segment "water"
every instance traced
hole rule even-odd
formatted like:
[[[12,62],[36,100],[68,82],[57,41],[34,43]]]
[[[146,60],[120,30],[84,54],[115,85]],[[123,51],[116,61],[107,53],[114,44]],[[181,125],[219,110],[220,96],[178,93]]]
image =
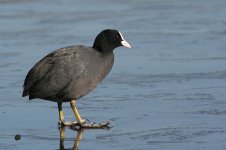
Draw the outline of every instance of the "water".
[[[226,1],[222,0],[213,1],[209,0],[171,0],[141,0],[109,1],[99,0],[94,2],[88,1],[79,2],[71,0],[66,1],[52,0],[46,1],[10,0],[1,0],[0,5],[0,62],[0,117],[1,121],[0,128],[0,149],[19,149],[67,149],[71,148],[86,149],[108,149],[131,150],[139,149],[146,150],[152,149],[167,150],[185,150],[189,149],[222,150],[226,148],[226,118],[226,96],[225,92],[226,84],[226,8]],[[115,52],[115,63],[111,72],[97,89],[79,101],[78,106],[81,115],[89,120],[98,122],[109,120],[115,125],[111,130],[93,130],[75,131],[65,128],[64,139],[60,139],[60,132],[57,127],[58,115],[56,103],[38,100],[30,101],[26,98],[21,97],[23,81],[29,69],[39,60],[54,49],[69,45],[77,44],[92,45],[95,36],[104,28],[115,28],[121,31],[127,41],[132,45],[133,49],[118,48]],[[67,102],[63,106],[67,120],[75,120],[69,105]],[[21,135],[20,140],[15,140],[15,135]]]

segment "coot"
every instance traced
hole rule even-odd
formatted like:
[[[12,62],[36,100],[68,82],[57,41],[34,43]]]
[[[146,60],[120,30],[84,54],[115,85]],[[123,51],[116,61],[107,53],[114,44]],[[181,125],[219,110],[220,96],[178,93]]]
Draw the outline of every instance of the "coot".
[[[99,123],[101,124],[90,123],[85,119],[81,118],[76,107],[75,101],[82,97],[86,95],[96,87],[105,77],[111,69],[114,61],[114,57],[113,50],[120,46],[131,48],[130,44],[125,40],[120,32],[116,30],[110,29],[106,29],[99,33],[95,39],[93,46],[89,47],[81,45],[75,45],[62,48],[56,50],[50,53],[38,62],[28,73],[25,79],[23,87],[24,87],[23,94],[22,96],[29,96],[29,100],[37,98],[52,101],[58,103],[59,117],[59,123],[62,125],[75,126],[93,128],[101,128],[109,125],[109,122]],[[66,122],[64,119],[64,115],[62,109],[62,102],[69,102],[76,118],[77,122]]]

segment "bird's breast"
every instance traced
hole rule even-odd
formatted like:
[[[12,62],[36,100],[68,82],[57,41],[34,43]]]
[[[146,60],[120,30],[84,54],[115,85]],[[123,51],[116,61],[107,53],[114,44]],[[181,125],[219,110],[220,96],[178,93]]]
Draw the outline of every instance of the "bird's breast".
[[[75,95],[76,98],[79,98],[86,95],[94,89],[106,76],[110,71],[113,65],[114,60],[114,56],[113,54],[111,55],[107,55],[99,57],[94,58],[96,57],[91,58],[81,65],[84,71],[78,79],[74,79],[77,81],[75,82],[71,82],[72,84],[74,83],[76,84],[72,85]]]

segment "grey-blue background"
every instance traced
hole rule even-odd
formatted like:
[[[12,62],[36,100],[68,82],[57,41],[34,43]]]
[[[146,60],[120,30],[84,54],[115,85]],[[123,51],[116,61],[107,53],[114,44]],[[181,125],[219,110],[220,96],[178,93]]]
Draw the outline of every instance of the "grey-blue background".
[[[49,149],[59,149],[60,140],[57,126],[58,116],[56,103],[38,100],[30,101],[26,98],[21,97],[23,81],[30,68],[39,60],[53,50],[65,46],[77,44],[92,45],[95,36],[102,30],[106,28],[115,28],[122,32],[125,39],[131,44],[132,49],[119,48],[115,50],[115,63],[111,72],[97,89],[79,101],[78,106],[81,115],[89,120],[99,122],[110,119],[114,126],[111,130],[85,130],[82,139],[79,144],[79,149],[83,150],[88,149],[148,150],[152,149],[167,150],[186,150],[190,149],[217,150],[222,150],[226,148],[226,92],[226,0],[220,0],[116,0],[112,1],[102,0],[91,1],[59,0],[0,0],[0,115],[0,149]],[[72,148],[77,132],[67,129],[65,133],[64,148]],[[75,120],[69,105],[65,102],[64,109],[67,120]],[[14,137],[17,133],[21,135],[21,140],[15,142]]]

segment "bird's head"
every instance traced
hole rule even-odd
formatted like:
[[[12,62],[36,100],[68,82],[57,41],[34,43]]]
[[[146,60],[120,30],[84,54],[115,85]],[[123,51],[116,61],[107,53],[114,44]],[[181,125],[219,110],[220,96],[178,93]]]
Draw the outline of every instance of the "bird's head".
[[[116,30],[111,29],[108,29],[104,30],[98,34],[94,42],[93,47],[94,48],[101,52],[107,52],[114,51],[112,50],[120,46],[123,46],[127,48],[131,48],[130,44],[125,40],[120,32]]]

